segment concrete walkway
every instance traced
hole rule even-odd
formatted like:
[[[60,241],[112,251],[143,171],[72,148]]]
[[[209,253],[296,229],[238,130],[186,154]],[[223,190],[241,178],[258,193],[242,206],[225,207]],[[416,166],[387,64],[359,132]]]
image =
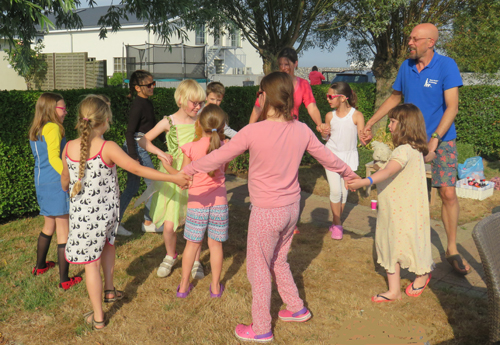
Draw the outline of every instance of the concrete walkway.
[[[457,244],[460,253],[472,267],[472,272],[464,277],[455,273],[444,257],[447,242],[445,230],[442,221],[431,220],[431,230],[432,252],[436,267],[432,274],[432,280],[428,285],[437,288],[448,289],[479,298],[487,298],[486,285],[484,279],[484,273],[477,249],[472,238],[472,231],[477,222],[467,223],[458,227]],[[364,237],[374,237],[376,224],[376,211],[366,206],[351,204],[347,203],[343,214],[345,231]],[[329,198],[302,192],[301,205],[303,210],[300,219],[300,223],[313,223],[319,226],[330,227],[332,217],[330,207]],[[247,184],[247,180],[230,175],[226,175],[226,186],[230,203],[250,206]],[[402,277],[412,278],[413,274],[402,269]]]

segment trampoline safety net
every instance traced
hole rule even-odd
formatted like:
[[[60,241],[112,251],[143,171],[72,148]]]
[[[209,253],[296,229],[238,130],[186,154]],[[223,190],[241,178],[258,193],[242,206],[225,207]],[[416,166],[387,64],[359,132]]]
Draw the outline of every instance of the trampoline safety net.
[[[182,44],[174,44],[169,47],[164,45],[145,44],[141,45],[126,45],[126,61],[127,79],[129,79],[132,73],[136,70],[141,69],[149,71],[156,79],[206,79],[206,59],[205,46],[189,46]]]

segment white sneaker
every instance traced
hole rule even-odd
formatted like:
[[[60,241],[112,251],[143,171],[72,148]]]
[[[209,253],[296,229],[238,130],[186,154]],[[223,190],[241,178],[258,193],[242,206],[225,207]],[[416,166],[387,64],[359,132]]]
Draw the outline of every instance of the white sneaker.
[[[133,233],[127,230],[120,224],[117,231],[117,235],[127,236],[131,236]]]
[[[172,268],[175,264],[177,262],[177,258],[174,259],[174,258],[168,255],[166,255],[159,267],[157,271],[157,276],[160,277],[167,277],[171,272]]]
[[[200,261],[195,261],[193,265],[193,267],[191,271],[191,275],[193,279],[202,279],[205,277],[204,273],[204,269]]]
[[[143,222],[142,225],[142,231],[146,233],[159,233],[163,232],[163,224],[160,228],[156,228],[154,223],[149,224],[151,225],[145,225]]]

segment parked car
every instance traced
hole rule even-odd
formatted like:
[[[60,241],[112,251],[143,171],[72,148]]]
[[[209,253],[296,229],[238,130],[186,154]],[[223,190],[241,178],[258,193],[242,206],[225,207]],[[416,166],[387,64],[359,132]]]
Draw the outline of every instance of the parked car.
[[[376,81],[373,72],[369,71],[344,71],[336,74],[335,78],[331,81],[333,82],[331,83],[341,81],[349,83],[375,83]]]
[[[332,80],[334,79],[338,72],[330,71],[323,71],[322,73],[325,78],[325,80],[322,80],[322,84],[331,84]]]

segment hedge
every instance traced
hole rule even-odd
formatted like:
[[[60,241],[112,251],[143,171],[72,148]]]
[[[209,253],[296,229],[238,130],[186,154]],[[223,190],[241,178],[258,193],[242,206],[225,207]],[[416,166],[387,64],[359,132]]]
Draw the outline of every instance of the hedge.
[[[38,211],[33,178],[33,170],[34,162],[27,136],[32,119],[36,101],[42,92],[36,91],[0,91],[0,144],[0,218],[7,219]],[[472,144],[479,154],[497,159],[500,155],[500,87],[490,86],[473,86],[460,88],[460,109],[456,122],[459,142]],[[105,94],[111,99],[113,115],[113,125],[105,135],[105,139],[114,141],[121,145],[124,141],[124,137],[130,100],[126,96],[129,90],[117,88],[105,88],[92,90],[86,89],[59,91],[66,101],[68,113],[65,120],[66,136],[68,140],[76,138],[77,134],[74,128],[78,103],[89,93]],[[221,107],[229,114],[229,124],[233,129],[238,130],[245,126],[251,113],[258,87],[228,87]],[[165,115],[174,113],[177,109],[173,96],[175,89],[156,88],[152,99],[158,121]],[[358,109],[364,114],[366,119],[370,118],[373,114],[375,98],[375,84],[355,84],[352,85],[358,96]],[[322,116],[331,110],[326,100],[327,85],[312,86],[317,103]],[[248,166],[248,155],[243,155],[233,162],[234,167],[243,170]],[[302,104],[299,114],[299,118],[314,129],[315,126]],[[125,188],[126,173],[119,169],[120,188]],[[313,159],[306,154],[302,164],[312,163]],[[156,142],[157,146],[167,149],[162,143]]]

